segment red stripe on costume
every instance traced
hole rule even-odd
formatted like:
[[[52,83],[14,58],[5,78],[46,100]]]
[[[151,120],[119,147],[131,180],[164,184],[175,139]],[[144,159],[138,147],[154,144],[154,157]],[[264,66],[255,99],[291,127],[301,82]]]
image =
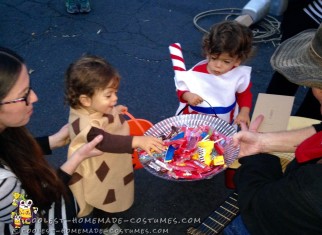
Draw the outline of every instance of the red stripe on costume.
[[[173,66],[173,70],[178,71],[187,71],[185,69],[177,66]]]
[[[170,54],[171,59],[179,60],[180,61],[184,63],[184,59],[182,57],[172,54]]]
[[[176,48],[180,50],[182,50],[180,45],[176,43],[174,43],[169,46]]]

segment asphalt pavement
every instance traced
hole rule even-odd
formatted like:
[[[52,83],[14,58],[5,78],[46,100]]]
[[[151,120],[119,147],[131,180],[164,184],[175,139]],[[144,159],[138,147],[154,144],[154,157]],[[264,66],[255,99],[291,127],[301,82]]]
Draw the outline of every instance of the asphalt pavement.
[[[63,102],[63,76],[68,65],[85,53],[103,56],[118,69],[122,77],[119,93],[119,104],[126,105],[131,113],[138,118],[143,118],[155,123],[174,115],[178,105],[173,78],[174,74],[168,48],[171,43],[177,42],[181,43],[187,69],[202,59],[201,48],[202,29],[206,30],[214,23],[229,18],[237,17],[241,8],[249,1],[219,0],[110,0],[91,0],[92,11],[88,14],[71,15],[66,12],[64,0],[0,0],[0,45],[11,48],[24,57],[30,70],[32,87],[40,99],[34,106],[34,114],[28,128],[37,136],[53,133],[66,123],[68,118],[68,109]],[[223,174],[219,174],[212,179],[195,182],[173,182],[158,178],[141,168],[135,172],[136,182],[136,199],[132,208],[121,215],[125,218],[134,218],[133,222],[120,224],[120,228],[139,228],[143,230],[125,233],[128,234],[169,234],[176,235],[185,234],[188,227],[198,225],[231,191],[225,187]],[[262,37],[260,23],[253,26],[258,42],[253,45],[257,48],[256,55],[246,63],[254,68],[252,74],[254,105],[258,93],[264,92],[273,72],[269,63],[269,59],[278,44],[278,32],[271,37]],[[66,159],[66,147],[55,151],[48,159],[56,168]],[[148,219],[153,218],[152,222],[143,223],[143,218]],[[295,108],[301,100],[300,95],[295,101]],[[269,22],[278,22],[277,18],[269,18]]]

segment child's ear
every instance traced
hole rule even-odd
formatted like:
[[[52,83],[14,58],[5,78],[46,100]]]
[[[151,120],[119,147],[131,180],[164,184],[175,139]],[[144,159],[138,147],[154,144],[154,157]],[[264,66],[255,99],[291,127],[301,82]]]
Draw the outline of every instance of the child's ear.
[[[241,63],[242,61],[239,59],[238,58],[234,64],[234,67],[238,67]]]
[[[91,98],[86,95],[80,95],[79,100],[82,106],[87,107],[91,106],[92,100]]]

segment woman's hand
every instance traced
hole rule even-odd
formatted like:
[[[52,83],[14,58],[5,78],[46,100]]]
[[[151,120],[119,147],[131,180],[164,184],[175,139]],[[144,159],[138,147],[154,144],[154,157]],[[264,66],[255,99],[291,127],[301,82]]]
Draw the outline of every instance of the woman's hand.
[[[83,145],[74,152],[65,163],[61,166],[61,170],[62,170],[71,175],[72,174],[74,173],[80,163],[84,160],[88,158],[95,157],[100,155],[104,153],[103,152],[95,148],[97,144],[101,142],[103,140],[103,136],[102,135],[98,135],[91,141]]]
[[[72,158],[74,155],[80,159],[83,160],[103,154],[103,152],[95,148],[97,144],[98,144],[103,140],[103,136],[102,135],[98,135],[91,141],[83,145],[75,151],[73,155],[72,154]]]
[[[50,149],[52,150],[56,148],[62,147],[69,143],[70,142],[69,133],[69,127],[68,129],[69,124],[65,124],[59,131],[52,135],[48,137],[49,141]]]

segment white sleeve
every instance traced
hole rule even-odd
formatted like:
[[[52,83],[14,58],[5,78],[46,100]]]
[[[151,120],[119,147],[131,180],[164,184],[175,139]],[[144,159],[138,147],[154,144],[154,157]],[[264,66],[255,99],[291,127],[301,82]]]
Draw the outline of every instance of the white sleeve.
[[[10,171],[6,169],[2,168],[0,168],[0,222],[9,223],[11,223],[11,213],[16,207],[12,205],[13,199],[13,192],[22,193],[21,183],[14,174]]]

